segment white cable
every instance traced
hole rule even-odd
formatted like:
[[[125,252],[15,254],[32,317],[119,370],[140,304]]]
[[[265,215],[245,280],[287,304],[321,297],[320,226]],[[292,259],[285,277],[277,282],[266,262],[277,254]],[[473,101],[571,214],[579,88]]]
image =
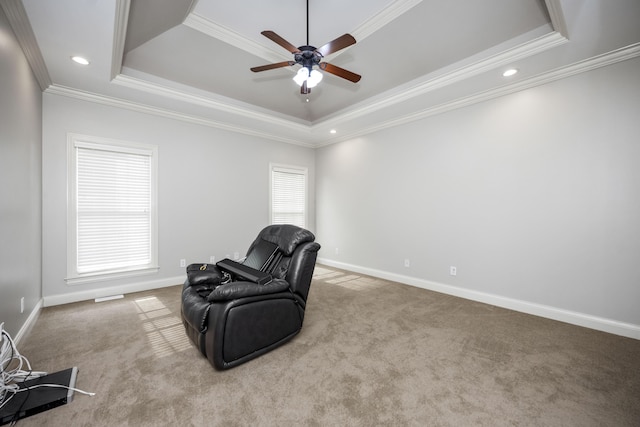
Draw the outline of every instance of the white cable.
[[[21,388],[15,391],[18,392],[22,392],[30,390],[41,387],[60,388],[61,388],[74,391],[83,394],[90,396],[94,396],[96,394],[93,392],[89,392],[79,389],[72,387],[67,386],[58,384],[37,384],[32,386]]]
[[[30,377],[35,378],[48,374],[45,372],[33,372],[28,359],[20,354],[12,338],[4,329],[2,332],[3,339],[0,351],[0,387],[6,390],[8,385],[17,381],[23,381]],[[10,368],[13,362],[17,362],[13,368]],[[27,370],[22,370],[23,366],[27,366]]]
[[[17,383],[47,375],[47,372],[37,371],[32,371],[31,366],[27,358],[20,354],[11,336],[3,328],[0,334],[0,409],[6,405],[16,393],[25,391],[40,387],[52,387],[63,388],[94,397],[95,393],[85,391],[75,388],[62,385],[52,384],[40,384],[28,387],[20,388]],[[27,370],[22,370],[23,366],[26,366]]]

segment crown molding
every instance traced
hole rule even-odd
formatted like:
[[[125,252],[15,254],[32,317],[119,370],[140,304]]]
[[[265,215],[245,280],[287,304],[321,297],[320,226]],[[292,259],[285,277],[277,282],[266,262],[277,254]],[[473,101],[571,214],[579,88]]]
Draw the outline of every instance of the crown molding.
[[[397,0],[350,32],[351,35],[359,42],[365,39],[392,21],[422,2],[424,0]],[[325,61],[330,61],[346,52],[355,45],[351,45],[337,52],[331,54],[325,57]]]
[[[366,115],[378,110],[383,109],[440,88],[466,79],[484,72],[527,57],[531,56],[567,42],[568,40],[555,31],[529,42],[524,43],[513,48],[432,79],[419,83],[415,83],[410,89],[405,87],[377,100],[350,110],[335,113],[332,118],[310,125],[297,123],[292,119],[284,119],[268,113],[259,112],[250,108],[237,106],[227,102],[215,100],[208,97],[191,94],[165,86],[121,74],[115,77],[111,82],[127,87],[143,91],[157,95],[240,115],[247,118],[277,125],[303,134],[308,134],[320,128],[328,127]]]
[[[541,74],[522,81],[498,88],[485,91],[422,110],[355,131],[327,141],[316,144],[237,126],[227,124],[207,118],[182,113],[111,97],[96,94],[58,85],[50,85],[45,92],[118,108],[122,108],[138,112],[220,129],[228,131],[309,148],[317,148],[341,142],[375,132],[405,124],[449,111],[461,108],[545,84],[640,56],[640,43],[636,43],[626,47]],[[303,125],[296,125],[301,127],[303,134],[310,135],[310,128]],[[295,125],[285,120],[284,125]],[[119,75],[117,80],[125,77]],[[270,117],[272,124],[274,118]]]
[[[272,50],[226,27],[216,23],[199,14],[193,12],[188,15],[183,24],[191,28],[243,50],[251,54],[262,58],[268,61],[275,62],[290,59],[290,55],[283,54],[279,51]],[[393,2],[387,7],[352,31],[351,34],[359,41],[369,36],[415,6],[424,0],[398,0]],[[327,58],[334,58],[349,48],[328,56]]]
[[[45,91],[45,93],[67,97],[112,107],[125,109],[141,113],[172,119],[194,124],[206,126],[247,135],[309,148],[313,148],[314,145],[299,140],[254,130],[239,126],[231,125],[211,119],[151,106],[117,98],[97,94],[76,89],[60,85],[52,84]]]
[[[130,0],[117,0],[116,5],[114,29],[113,44],[111,67],[111,73],[110,78],[112,80],[121,73],[122,65],[124,57],[124,51],[127,31],[129,11],[130,9]]]
[[[294,119],[286,119],[278,117],[272,113],[264,113],[245,107],[235,105],[230,102],[225,102],[212,99],[213,98],[188,93],[165,86],[129,76],[120,74],[112,81],[112,83],[164,97],[202,106],[213,109],[236,114],[251,119],[277,125],[298,132],[309,133],[309,125],[295,122]]]
[[[298,124],[291,120],[278,118],[266,113],[262,113],[248,108],[238,107],[202,96],[194,95],[120,74],[112,82],[163,96],[241,115],[248,118],[276,124],[300,132],[307,133],[326,127],[332,127],[342,123],[394,105],[443,87],[469,78],[490,70],[548,50],[568,42],[566,36],[566,26],[562,12],[560,0],[546,0],[554,31],[528,42],[434,78],[424,81],[415,81],[412,86],[393,90],[375,100],[367,102],[353,108],[337,112],[327,119],[314,123],[310,126]],[[286,56],[263,46],[230,29],[192,12],[185,19],[184,24],[194,29],[266,60],[274,62],[283,60]],[[358,40],[362,40],[423,1],[421,0],[397,0],[351,32]]]
[[[348,111],[336,112],[334,116],[313,125],[313,129],[320,127],[333,127],[342,122],[354,119],[408,100],[443,87],[472,77],[491,70],[537,54],[565,43],[569,41],[559,33],[555,31],[538,38],[471,64],[457,69],[437,77],[422,81],[415,82],[412,87],[389,91],[386,96],[372,102],[361,105]]]
[[[564,37],[568,39],[568,32],[566,23],[562,9],[561,0],[546,0],[545,2],[551,21],[553,28]]]
[[[398,17],[402,15],[423,1],[424,0],[399,0],[394,2],[374,16],[366,21],[351,32],[356,40],[361,41],[374,33]]]
[[[640,43],[636,43],[626,47],[563,67],[537,75],[522,81],[505,86],[480,92],[473,95],[448,102],[374,125],[339,137],[323,144],[317,144],[316,147],[325,146],[341,142],[372,133],[405,124],[432,116],[468,106],[542,85],[613,64],[635,58],[640,56]]]
[[[251,54],[271,62],[277,62],[290,59],[290,55],[281,54],[256,42],[228,28],[214,22],[201,15],[192,12],[188,15],[183,24],[193,29],[243,50]]]
[[[21,0],[1,0],[0,5],[4,11],[20,45],[42,91],[49,87],[52,83],[50,76],[27,15]]]

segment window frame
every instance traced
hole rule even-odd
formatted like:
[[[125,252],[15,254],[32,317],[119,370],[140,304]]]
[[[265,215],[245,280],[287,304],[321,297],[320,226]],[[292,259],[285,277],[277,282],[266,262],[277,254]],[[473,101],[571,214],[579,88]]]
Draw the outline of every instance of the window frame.
[[[157,273],[159,269],[158,260],[158,214],[157,209],[158,149],[156,145],[137,143],[74,133],[67,133],[67,187],[68,191],[67,204],[67,276],[65,280],[68,285],[75,285],[100,281],[117,279]],[[77,194],[77,150],[79,148],[94,148],[113,152],[148,155],[150,159],[150,262],[146,264],[137,266],[82,273],[78,272],[78,254],[77,227],[78,223],[77,206],[78,199]]]
[[[274,172],[295,173],[304,177],[304,212],[303,219],[304,223],[303,228],[307,228],[308,224],[308,206],[309,200],[308,193],[309,195],[308,187],[309,189],[308,167],[275,163],[270,163],[269,172],[269,224],[274,224]]]

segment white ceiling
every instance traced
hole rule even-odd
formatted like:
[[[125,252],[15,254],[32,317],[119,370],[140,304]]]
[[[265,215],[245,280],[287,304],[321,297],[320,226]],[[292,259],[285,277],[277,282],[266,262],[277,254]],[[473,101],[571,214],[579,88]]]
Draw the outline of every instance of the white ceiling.
[[[271,29],[295,46],[306,45],[306,4],[304,0],[196,0],[3,0],[2,5],[44,89],[50,92],[302,145],[320,146],[442,112],[640,55],[640,0],[328,0],[309,0],[309,44],[318,47],[346,33],[353,34],[358,43],[324,58],[328,62],[362,75],[362,80],[355,84],[325,72],[324,80],[308,95],[302,95],[292,78],[299,65],[256,73],[248,68],[293,59],[291,53],[259,33]],[[72,55],[86,56],[92,63],[85,68],[70,61]],[[508,79],[500,75],[508,67],[517,67],[521,72]]]

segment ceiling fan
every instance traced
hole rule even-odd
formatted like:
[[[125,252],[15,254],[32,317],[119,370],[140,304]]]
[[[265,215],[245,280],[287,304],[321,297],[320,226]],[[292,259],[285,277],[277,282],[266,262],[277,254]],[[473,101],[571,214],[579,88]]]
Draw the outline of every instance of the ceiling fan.
[[[326,62],[321,62],[324,57],[356,43],[355,38],[349,34],[345,34],[327,43],[319,48],[309,45],[309,1],[307,0],[306,4],[307,8],[307,40],[304,46],[296,47],[274,32],[269,30],[260,32],[263,35],[294,54],[294,60],[275,63],[251,68],[251,72],[259,72],[298,64],[303,65],[294,78],[295,82],[301,85],[301,94],[309,94],[312,87],[316,86],[322,78],[322,73],[312,68],[317,65],[322,70],[355,83],[361,79],[360,75]]]

